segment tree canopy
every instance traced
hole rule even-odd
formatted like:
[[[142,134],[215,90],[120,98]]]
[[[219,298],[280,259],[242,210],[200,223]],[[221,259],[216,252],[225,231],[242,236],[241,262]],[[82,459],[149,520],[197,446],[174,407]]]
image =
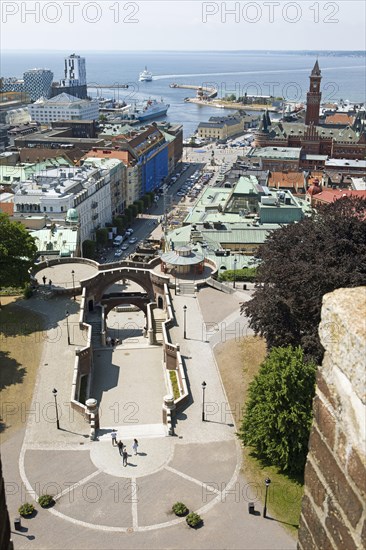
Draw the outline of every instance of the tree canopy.
[[[37,251],[37,247],[34,239],[20,222],[16,222],[10,221],[9,217],[4,213],[0,213],[0,286],[3,287],[13,286],[11,287],[22,286],[29,280],[29,275],[28,270],[33,265]]]
[[[308,448],[308,442],[312,418],[312,401],[315,391],[315,381],[316,363],[305,361],[303,351],[300,347],[294,348],[289,346],[281,348],[273,348],[262,364],[257,375],[249,386],[249,397],[246,404],[240,433],[240,437],[245,444],[254,448],[258,456],[277,466],[282,470],[290,473],[303,474]]]
[[[253,298],[242,306],[242,311],[248,315],[250,327],[257,333],[266,338],[269,349],[274,346],[301,345],[307,355],[320,362],[324,352],[318,336],[322,299],[325,294],[339,288],[366,285],[366,200],[347,197],[321,208],[310,217],[272,232],[265,242],[258,250],[258,258],[262,261],[257,271],[257,283]]]

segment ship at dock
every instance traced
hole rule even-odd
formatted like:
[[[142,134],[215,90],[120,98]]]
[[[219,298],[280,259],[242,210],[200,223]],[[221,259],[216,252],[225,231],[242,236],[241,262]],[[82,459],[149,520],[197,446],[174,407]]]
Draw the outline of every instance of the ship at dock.
[[[142,122],[153,118],[157,118],[166,115],[167,112],[170,106],[169,104],[165,104],[163,100],[159,102],[154,99],[149,99],[143,103],[142,107],[135,107],[131,113],[132,118],[136,119]]]

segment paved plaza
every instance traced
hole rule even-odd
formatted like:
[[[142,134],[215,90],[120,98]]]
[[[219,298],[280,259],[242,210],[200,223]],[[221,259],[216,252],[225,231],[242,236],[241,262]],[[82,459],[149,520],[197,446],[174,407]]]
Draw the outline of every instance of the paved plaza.
[[[174,436],[168,436],[162,420],[162,398],[167,393],[162,362],[162,346],[148,346],[144,337],[136,333],[115,348],[99,346],[94,352],[95,370],[92,388],[101,405],[101,427],[97,441],[89,441],[89,425],[69,407],[74,361],[74,347],[82,345],[83,336],[78,327],[79,301],[59,296],[51,299],[32,298],[23,305],[45,316],[44,348],[31,413],[25,429],[17,433],[2,446],[3,473],[7,486],[7,499],[11,521],[15,517],[21,501],[46,492],[56,495],[56,505],[46,511],[37,506],[37,515],[31,520],[21,519],[25,530],[13,534],[15,549],[104,548],[142,549],[146,548],[278,549],[295,549],[296,543],[277,522],[264,519],[261,515],[248,515],[248,500],[254,500],[258,510],[262,510],[257,487],[253,488],[240,474],[241,449],[236,436],[235,420],[231,414],[212,349],[223,326],[231,328],[239,321],[245,329],[245,323],[236,306],[247,297],[243,291],[229,295],[205,288],[197,296],[172,296],[177,323],[171,331],[172,342],[180,343],[191,397],[185,408],[178,413]],[[177,518],[171,511],[171,505],[180,500],[203,517],[204,525],[198,530],[190,529],[183,518]],[[123,465],[117,446],[113,448],[110,433],[115,427],[128,452],[127,467]],[[56,430],[52,387],[57,387],[61,430]],[[202,422],[202,380],[206,380],[207,422]],[[64,312],[70,312],[71,342],[68,346]],[[187,339],[183,338],[183,305],[187,305]],[[134,454],[132,444],[135,437],[139,440],[138,453]],[[217,330],[206,331],[208,322],[217,324]],[[140,314],[136,314],[136,325],[141,325]]]

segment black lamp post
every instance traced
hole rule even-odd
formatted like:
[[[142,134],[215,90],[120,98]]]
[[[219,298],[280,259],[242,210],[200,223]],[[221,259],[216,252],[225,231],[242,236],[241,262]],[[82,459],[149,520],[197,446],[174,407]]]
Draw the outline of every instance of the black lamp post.
[[[74,300],[76,300],[75,289],[75,273],[73,269],[71,272],[72,276],[73,286],[73,296]]]
[[[67,335],[68,345],[70,345],[70,338],[69,325],[68,321],[69,313],[67,310],[65,313],[66,319],[67,331]]]
[[[206,383],[204,380],[201,385],[202,387],[202,421],[205,421],[205,395]]]
[[[266,518],[267,516],[267,499],[268,489],[271,482],[272,481],[268,478],[266,478],[265,481],[266,490],[265,493],[265,502],[264,506],[263,517]]]
[[[187,306],[185,305],[183,306],[184,322],[184,332],[183,336],[185,340],[186,338],[186,316]]]
[[[236,270],[237,262],[237,258],[235,258],[234,261],[234,270],[233,279],[234,277],[233,284],[233,288],[236,288]]]
[[[54,388],[52,391],[52,392],[54,396],[55,403],[56,417],[56,421],[57,429],[60,429],[59,420],[58,412],[57,399],[57,390]]]

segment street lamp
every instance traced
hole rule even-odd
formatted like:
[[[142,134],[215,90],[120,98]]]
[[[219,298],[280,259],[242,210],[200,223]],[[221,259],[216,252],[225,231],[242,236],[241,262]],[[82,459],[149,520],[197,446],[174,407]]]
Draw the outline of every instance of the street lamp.
[[[266,478],[265,481],[266,490],[265,493],[265,502],[264,506],[263,517],[266,518],[267,516],[267,499],[268,489],[271,482],[272,481],[268,478]]]
[[[56,421],[57,429],[60,429],[59,420],[58,412],[57,399],[57,390],[54,388],[52,391],[52,392],[54,396],[55,403],[56,417]]]
[[[205,395],[206,383],[204,380],[201,385],[202,387],[202,421],[205,421]]]
[[[185,305],[183,306],[184,322],[184,332],[183,336],[185,340],[186,338],[186,316],[187,306]]]
[[[73,269],[71,272],[72,276],[73,286],[73,296],[74,300],[76,300],[75,289],[75,277],[74,279],[75,273]]]
[[[237,262],[237,258],[235,258],[234,261],[234,273],[233,288],[236,288],[236,270]]]
[[[66,319],[67,331],[67,335],[68,345],[70,345],[70,340],[69,325],[68,321],[69,313],[67,310],[65,313]]]

